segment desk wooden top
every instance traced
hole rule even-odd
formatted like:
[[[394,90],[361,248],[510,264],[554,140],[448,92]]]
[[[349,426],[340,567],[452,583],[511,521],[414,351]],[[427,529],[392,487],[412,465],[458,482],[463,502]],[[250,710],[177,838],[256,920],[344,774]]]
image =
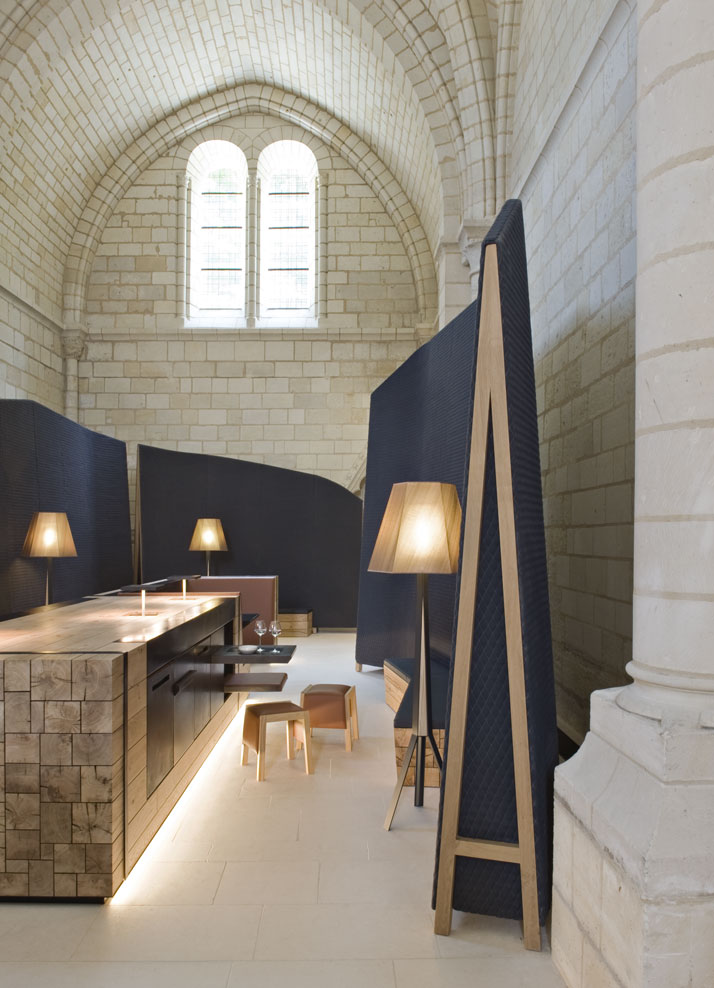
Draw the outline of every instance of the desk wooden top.
[[[0,661],[4,653],[51,652],[75,653],[100,652],[127,652],[211,609],[222,595],[211,596],[188,594],[185,601],[179,596],[147,595],[145,616],[141,617],[141,599],[139,595],[93,598],[59,608],[41,609],[31,614],[0,622]]]

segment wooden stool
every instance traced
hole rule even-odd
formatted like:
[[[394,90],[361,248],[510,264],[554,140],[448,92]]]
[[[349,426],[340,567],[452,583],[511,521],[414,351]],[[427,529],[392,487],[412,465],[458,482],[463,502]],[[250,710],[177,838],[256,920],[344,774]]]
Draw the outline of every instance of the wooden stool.
[[[304,747],[306,774],[312,774],[313,768],[310,735],[310,715],[305,709],[289,701],[278,701],[246,705],[241,750],[241,765],[247,765],[248,747],[257,752],[257,781],[265,781],[265,771],[266,727],[268,723],[286,721],[287,758],[291,760],[294,756],[293,740]]]
[[[301,694],[301,706],[310,712],[310,735],[314,727],[320,727],[345,730],[345,747],[347,751],[352,751],[352,740],[359,739],[358,719],[355,686],[335,684],[318,684],[308,686]]]

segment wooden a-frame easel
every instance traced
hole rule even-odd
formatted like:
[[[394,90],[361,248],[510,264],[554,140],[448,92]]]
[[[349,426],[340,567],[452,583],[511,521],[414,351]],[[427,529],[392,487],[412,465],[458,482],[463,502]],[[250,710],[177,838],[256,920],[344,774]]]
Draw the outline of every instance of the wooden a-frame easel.
[[[503,336],[500,299],[497,244],[486,245],[485,257],[463,546],[446,773],[445,777],[434,933],[449,935],[451,924],[456,856],[514,863],[520,866],[523,914],[524,947],[533,950],[541,949],[532,795],[523,656],[520,592],[518,575]],[[518,844],[462,837],[458,833],[464,751],[486,468],[489,416],[492,423],[503,586],[503,593],[517,814]]]

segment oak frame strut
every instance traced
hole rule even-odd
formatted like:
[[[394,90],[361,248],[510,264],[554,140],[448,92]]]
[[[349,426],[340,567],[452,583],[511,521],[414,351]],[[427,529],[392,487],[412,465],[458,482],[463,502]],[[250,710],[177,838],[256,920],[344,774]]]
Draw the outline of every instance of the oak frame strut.
[[[451,927],[456,856],[461,856],[519,864],[521,877],[524,947],[531,950],[541,950],[534,825],[524,668],[520,594],[517,559],[504,350],[499,281],[497,244],[486,245],[465,516],[448,747],[444,782],[443,809],[435,913],[435,934],[449,935]],[[492,426],[498,511],[517,816],[518,844],[468,838],[458,834],[471,659],[473,641],[489,422]]]

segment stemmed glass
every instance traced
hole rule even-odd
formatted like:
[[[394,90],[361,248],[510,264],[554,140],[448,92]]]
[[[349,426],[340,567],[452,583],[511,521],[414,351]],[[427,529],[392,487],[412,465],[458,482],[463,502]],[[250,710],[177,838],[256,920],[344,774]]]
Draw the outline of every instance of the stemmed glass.
[[[277,646],[277,642],[279,637],[282,632],[281,624],[276,620],[272,620],[269,626],[269,633],[273,635],[274,641],[274,647],[272,651],[277,653],[280,650]]]
[[[262,637],[266,634],[268,629],[264,620],[260,619],[255,623],[255,627],[254,629],[256,634],[259,639],[259,646],[257,650],[258,652],[262,652]]]

